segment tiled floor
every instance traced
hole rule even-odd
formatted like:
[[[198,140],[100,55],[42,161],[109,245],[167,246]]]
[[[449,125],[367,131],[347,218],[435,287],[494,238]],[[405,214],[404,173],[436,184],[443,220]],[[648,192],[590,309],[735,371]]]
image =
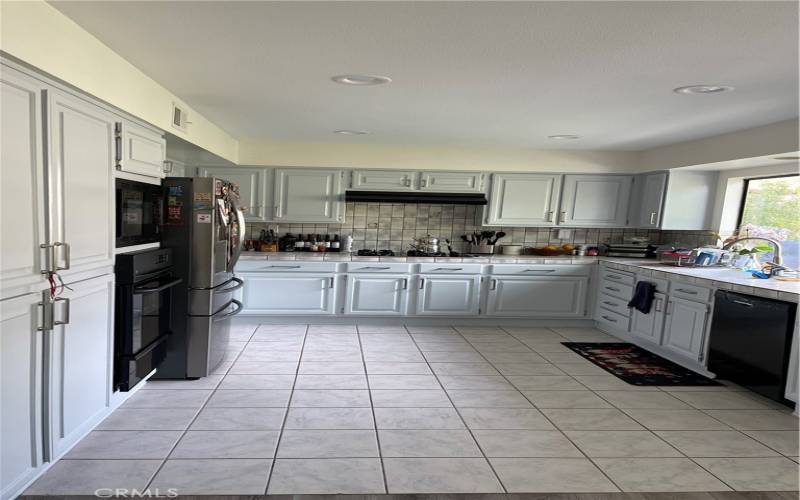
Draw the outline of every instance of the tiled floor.
[[[798,420],[785,408],[734,386],[667,388],[629,386],[559,344],[564,341],[615,341],[597,330],[575,328],[419,327],[268,325],[237,325],[228,361],[212,376],[194,381],[152,381],[117,410],[28,490],[28,494],[91,494],[98,488],[176,489],[183,494],[246,494],[552,492],[649,492],[798,489]]]

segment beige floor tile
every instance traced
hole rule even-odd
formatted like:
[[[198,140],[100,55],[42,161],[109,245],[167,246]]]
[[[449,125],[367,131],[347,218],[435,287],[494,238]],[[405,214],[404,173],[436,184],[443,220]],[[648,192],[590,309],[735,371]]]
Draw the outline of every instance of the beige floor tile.
[[[677,391],[670,394],[698,409],[721,409],[744,410],[765,410],[770,408],[768,406],[743,393],[729,391],[721,392],[679,392]]]
[[[765,431],[743,431],[744,433],[775,450],[784,455],[791,457],[797,457],[800,455],[799,446],[800,437],[797,431],[775,430],[773,431],[767,430]]]
[[[563,458],[584,456],[561,432],[555,430],[549,431],[521,430],[474,430],[473,433],[479,445],[487,457],[559,457]]]
[[[710,410],[706,412],[713,417],[720,420],[737,429],[744,430],[793,430],[797,431],[800,426],[800,422],[797,417],[785,411],[771,410]]]
[[[576,375],[574,378],[591,390],[599,391],[604,390],[644,391],[659,391],[658,387],[650,386],[638,386],[630,384],[610,374],[608,375]]]
[[[799,490],[798,479],[798,464],[786,458],[778,457],[776,458],[701,458],[695,459],[699,464],[735,489],[741,491],[795,491]]]
[[[701,411],[692,409],[683,410],[628,409],[622,410],[647,428],[653,430],[731,430],[729,426]]]
[[[674,446],[689,457],[765,457],[776,456],[778,452],[774,451],[755,440],[737,431],[656,431],[656,434]]]
[[[483,457],[482,453],[469,431],[465,430],[379,430],[379,436],[381,456],[386,457]]]
[[[682,457],[681,453],[649,431],[565,431],[567,437],[589,457],[593,458],[656,457]]]
[[[584,458],[491,458],[490,461],[501,481],[509,493],[552,493],[565,492],[574,493],[589,492],[594,493],[619,491],[614,485],[592,462]]]
[[[595,459],[595,463],[625,492],[679,492],[702,491],[730,491],[729,487],[689,459],[685,458],[603,458]]]
[[[567,375],[548,376],[526,375],[516,375],[507,377],[510,382],[520,390],[582,390],[586,388],[573,378]]]
[[[559,428],[563,430],[593,430],[597,431],[606,430],[643,430],[644,428],[632,419],[617,409],[542,409],[541,411]]]
[[[636,391],[597,391],[597,394],[608,401],[613,405],[622,409],[634,408],[639,409],[659,409],[663,410],[682,409],[691,409],[690,406],[676,398],[664,392]]]
[[[550,391],[552,390],[531,391],[525,390],[521,392],[538,408],[567,409],[571,408],[576,409],[596,409],[611,408],[611,404],[598,396],[594,392],[586,390],[566,391]]]
[[[531,408],[460,408],[459,412],[464,421],[470,429],[507,429],[553,430],[555,428],[544,416],[539,410]]]
[[[276,459],[273,472],[267,492],[272,495],[324,494],[328,493],[347,494],[379,494],[385,492],[380,460],[376,458],[352,458],[348,459]]]
[[[384,464],[388,493],[502,493],[503,489],[485,458],[384,458]]]

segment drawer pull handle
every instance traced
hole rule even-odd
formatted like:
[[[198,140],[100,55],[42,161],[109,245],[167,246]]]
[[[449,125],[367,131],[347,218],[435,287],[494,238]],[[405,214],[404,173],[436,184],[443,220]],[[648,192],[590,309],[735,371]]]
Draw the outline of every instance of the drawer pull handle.
[[[330,280],[330,284],[329,288],[333,289],[335,285],[335,279],[334,277],[330,277],[329,280]]]
[[[655,304],[655,311],[657,312],[661,312],[662,310],[663,303],[663,299],[656,299]]]
[[[297,269],[301,267],[300,265],[270,265],[272,266],[268,266],[268,268],[285,269]]]
[[[492,279],[490,290],[493,291],[497,289],[497,281],[496,279]]]
[[[656,218],[657,212],[652,212],[651,211],[649,224],[651,225],[655,225],[656,224],[655,220]]]
[[[362,267],[355,270],[387,270],[391,268],[388,266],[383,267],[377,266],[369,266],[365,267]]]
[[[739,300],[733,300],[734,303],[744,306],[748,307],[752,307],[754,306],[753,303],[748,302]]]
[[[438,271],[460,271],[464,269],[462,268],[449,268],[439,267],[441,268],[436,268],[432,270],[433,272]]]
[[[403,290],[407,290],[408,286],[408,279],[406,278],[405,277],[402,281],[402,288]]]
[[[524,269],[526,270],[521,271],[526,273],[528,272],[532,272],[549,273],[556,272],[556,270],[554,269]]]
[[[602,318],[610,322],[616,323],[617,321],[616,319],[603,315]]]
[[[620,292],[620,289],[612,287],[606,286],[605,289],[608,290],[616,292]]]
[[[698,293],[698,292],[681,288],[679,288],[674,291],[679,292],[680,292],[692,295],[697,295]]]
[[[425,278],[422,278],[420,281],[420,290],[423,290],[424,288],[425,282]]]
[[[605,301],[604,300],[603,304],[614,307],[618,306],[618,304],[613,302]]]
[[[607,274],[606,277],[610,279],[619,280],[623,279],[624,277],[619,275],[613,274]]]

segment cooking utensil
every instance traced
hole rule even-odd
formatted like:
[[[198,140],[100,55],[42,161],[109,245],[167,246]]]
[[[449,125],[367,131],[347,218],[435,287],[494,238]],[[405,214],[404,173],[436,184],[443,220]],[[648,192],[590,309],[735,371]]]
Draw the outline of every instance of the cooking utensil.
[[[496,233],[494,240],[489,243],[495,245],[496,245],[499,240],[506,236],[506,233],[502,231]]]

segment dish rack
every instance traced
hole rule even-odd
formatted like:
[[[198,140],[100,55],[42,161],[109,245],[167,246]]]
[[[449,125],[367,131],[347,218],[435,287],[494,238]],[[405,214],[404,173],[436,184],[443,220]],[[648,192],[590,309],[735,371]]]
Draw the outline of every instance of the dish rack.
[[[662,252],[659,255],[659,261],[664,264],[679,267],[696,267],[695,260],[696,256],[692,253]]]

